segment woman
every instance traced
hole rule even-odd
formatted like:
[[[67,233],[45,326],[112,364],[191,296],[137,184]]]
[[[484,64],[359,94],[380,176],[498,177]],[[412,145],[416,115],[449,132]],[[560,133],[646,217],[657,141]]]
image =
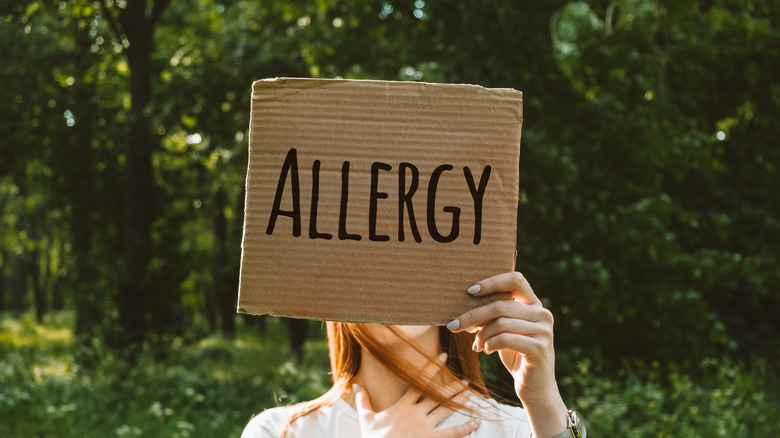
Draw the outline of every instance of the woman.
[[[496,301],[464,313],[443,327],[427,326],[386,326],[375,324],[327,323],[334,386],[326,394],[310,402],[267,410],[251,420],[241,438],[362,437],[366,438],[417,437],[457,438],[466,436],[479,437],[537,437],[541,438],[585,436],[575,413],[567,411],[558,389],[554,373],[553,317],[536,296],[527,281],[521,274],[515,272],[498,275],[481,281],[465,291],[474,296],[484,296],[501,292],[510,292],[513,299]],[[487,398],[487,391],[479,373],[478,352],[492,353],[497,351],[514,380],[514,389],[525,409],[501,405]]]

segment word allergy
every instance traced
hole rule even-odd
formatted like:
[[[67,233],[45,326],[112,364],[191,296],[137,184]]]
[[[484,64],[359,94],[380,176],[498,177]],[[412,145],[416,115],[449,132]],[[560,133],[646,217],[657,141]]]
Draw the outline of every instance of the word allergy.
[[[292,218],[292,235],[296,237],[301,235],[300,189],[297,154],[296,148],[290,148],[282,165],[266,232],[269,236],[273,233],[278,217],[283,216]],[[405,217],[408,217],[410,230],[416,243],[422,242],[413,207],[412,199],[418,188],[420,175],[418,169],[411,163],[401,162],[398,167],[398,241],[405,241]],[[447,234],[443,234],[437,226],[435,202],[439,180],[443,173],[454,169],[451,164],[442,164],[435,168],[429,177],[427,199],[427,227],[430,237],[435,241],[445,243],[454,241],[459,235],[460,231],[459,227],[461,208],[453,206],[444,206],[442,210],[452,216],[452,224]],[[389,241],[391,236],[377,233],[378,200],[389,198],[388,194],[379,190],[380,172],[390,172],[393,166],[380,162],[373,162],[370,172],[370,183],[368,237],[370,241]],[[492,168],[488,165],[484,168],[478,186],[468,166],[463,168],[463,173],[473,200],[475,217],[474,224],[473,244],[479,244],[481,239],[483,199]],[[347,222],[350,162],[344,160],[341,170],[341,190],[338,234],[338,239],[359,241],[363,236],[347,231]],[[319,182],[320,160],[314,160],[312,167],[312,189],[309,228],[309,238],[314,239],[333,239],[333,234],[317,231],[317,221],[319,194]],[[292,210],[282,210],[281,204],[288,178],[289,174],[292,202]]]

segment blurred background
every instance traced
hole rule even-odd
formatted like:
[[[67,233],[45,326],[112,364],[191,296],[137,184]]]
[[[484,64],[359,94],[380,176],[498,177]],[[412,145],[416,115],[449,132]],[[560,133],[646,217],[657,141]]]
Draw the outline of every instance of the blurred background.
[[[370,1],[150,0],[1,1],[0,10],[0,436],[236,437],[252,415],[267,407],[313,398],[329,387],[327,350],[322,323],[235,315],[252,80],[278,76],[377,79],[464,83],[524,91],[517,265],[556,316],[557,374],[567,404],[583,412],[592,436],[663,437],[772,437],[780,427],[780,292],[780,28],[780,0],[614,1],[416,0]],[[497,357],[483,357],[485,374],[498,395],[512,399],[511,386]]]

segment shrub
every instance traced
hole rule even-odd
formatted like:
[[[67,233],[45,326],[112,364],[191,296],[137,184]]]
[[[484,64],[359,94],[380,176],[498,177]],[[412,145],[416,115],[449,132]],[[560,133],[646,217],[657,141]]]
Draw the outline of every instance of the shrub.
[[[582,411],[586,418],[589,432],[595,436],[655,437],[742,437],[773,436],[780,427],[780,398],[777,379],[763,363],[758,362],[749,366],[726,359],[705,359],[696,367],[683,371],[669,365],[663,366],[657,363],[630,371],[624,370],[615,376],[598,375],[591,370],[595,366],[587,360],[578,362],[578,372],[559,379],[563,391],[569,395],[571,408]]]

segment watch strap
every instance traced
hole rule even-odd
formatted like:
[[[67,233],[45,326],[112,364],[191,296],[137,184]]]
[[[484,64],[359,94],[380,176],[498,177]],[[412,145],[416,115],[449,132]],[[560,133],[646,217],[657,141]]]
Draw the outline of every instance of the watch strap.
[[[584,430],[580,431],[580,425],[576,423],[578,423],[576,414],[571,410],[567,412],[568,425],[567,423],[567,429],[552,438],[585,438],[584,433],[583,435]]]

